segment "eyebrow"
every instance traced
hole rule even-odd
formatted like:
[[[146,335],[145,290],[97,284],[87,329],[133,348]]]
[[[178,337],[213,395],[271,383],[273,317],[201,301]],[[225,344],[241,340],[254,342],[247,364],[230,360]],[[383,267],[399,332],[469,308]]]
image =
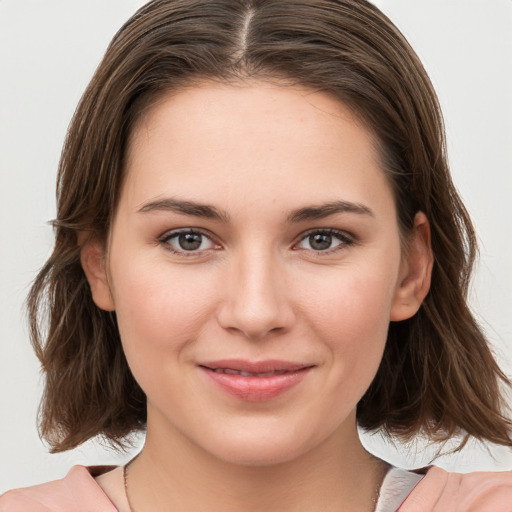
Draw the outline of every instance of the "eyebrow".
[[[173,198],[165,198],[144,203],[138,211],[144,213],[156,211],[166,211],[191,216],[211,219],[226,223],[230,222],[230,217],[228,213],[214,206],[193,201]],[[296,223],[305,221],[322,219],[335,214],[342,213],[352,213],[363,215],[374,216],[373,211],[363,204],[344,201],[335,201],[318,205],[309,205],[293,211],[287,216],[287,221],[291,223]]]
[[[309,220],[315,220],[322,219],[335,214],[342,213],[352,213],[374,217],[374,214],[370,208],[362,204],[345,201],[335,201],[323,204],[307,206],[291,212],[287,220],[292,223],[296,223]]]
[[[166,211],[186,215],[217,220],[224,223],[228,223],[230,219],[229,214],[213,206],[207,204],[203,204],[192,201],[175,199],[176,198],[166,198],[159,200],[151,201],[143,205],[138,211],[143,213],[155,211]]]

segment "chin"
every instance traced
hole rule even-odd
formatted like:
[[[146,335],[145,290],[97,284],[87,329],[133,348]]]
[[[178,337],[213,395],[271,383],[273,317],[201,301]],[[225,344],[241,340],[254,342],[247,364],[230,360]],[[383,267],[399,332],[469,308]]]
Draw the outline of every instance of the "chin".
[[[214,454],[223,461],[231,464],[248,467],[266,467],[280,465],[297,459],[303,454],[302,450],[298,450],[296,446],[276,446],[275,444],[270,446],[263,446],[259,443],[255,443],[249,448],[245,446],[238,449],[232,447],[221,453]]]
[[[300,436],[292,435],[294,429],[290,428],[276,432],[271,429],[262,434],[261,432],[251,434],[246,430],[241,436],[239,432],[235,434],[229,432],[223,439],[218,439],[208,447],[204,447],[215,457],[225,462],[242,466],[255,467],[273,466],[286,463],[297,459],[322,444],[322,440],[313,440],[306,431]]]

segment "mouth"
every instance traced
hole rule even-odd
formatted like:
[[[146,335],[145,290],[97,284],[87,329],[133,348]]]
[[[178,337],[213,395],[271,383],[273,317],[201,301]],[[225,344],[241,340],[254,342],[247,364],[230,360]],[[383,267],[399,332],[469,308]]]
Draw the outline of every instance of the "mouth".
[[[289,372],[284,370],[278,370],[270,372],[249,372],[238,370],[228,368],[224,369],[215,369],[207,368],[217,373],[221,373],[231,375],[239,375],[245,377],[268,377],[276,375],[282,375]]]
[[[279,396],[299,384],[315,365],[275,360],[270,360],[255,362],[240,360],[223,360],[202,363],[197,366],[209,377],[211,382],[219,389],[240,400],[255,402],[270,400]]]

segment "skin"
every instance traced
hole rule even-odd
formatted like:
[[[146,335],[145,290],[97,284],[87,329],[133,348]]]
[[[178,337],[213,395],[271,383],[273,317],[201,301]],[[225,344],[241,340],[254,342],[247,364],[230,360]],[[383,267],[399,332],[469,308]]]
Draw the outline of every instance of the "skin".
[[[389,322],[407,319],[417,311],[429,288],[432,259],[427,218],[419,212],[404,249],[398,227],[392,189],[380,165],[372,136],[345,106],[327,94],[254,82],[236,85],[205,83],[162,98],[136,125],[129,144],[126,177],[106,252],[100,243],[91,240],[82,248],[82,262],[97,306],[116,312],[125,353],[133,374],[148,397],[147,442],[129,472],[130,499],[135,510],[269,510],[305,511],[318,510],[372,510],[374,497],[387,467],[362,449],[356,430],[356,405],[372,381],[381,360]],[[201,362],[230,358],[254,361],[277,359],[313,366],[299,385],[272,399],[254,403],[220,391],[198,366]],[[121,511],[129,509],[122,494],[122,479],[118,470],[97,480]],[[220,218],[209,218],[169,208],[169,199],[210,205],[221,212]],[[314,219],[296,214],[303,209],[338,202],[352,205],[351,211],[340,211]],[[202,234],[200,249],[186,252],[181,246],[175,230],[191,228]],[[313,247],[311,233],[322,234],[334,229],[328,249]]]

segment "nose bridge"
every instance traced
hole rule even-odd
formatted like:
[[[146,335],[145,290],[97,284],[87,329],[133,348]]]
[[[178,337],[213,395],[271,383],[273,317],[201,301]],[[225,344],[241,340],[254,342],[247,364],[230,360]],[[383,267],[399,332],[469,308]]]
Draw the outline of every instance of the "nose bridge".
[[[248,339],[260,339],[271,331],[284,330],[289,327],[293,314],[284,284],[284,270],[277,253],[267,246],[253,246],[239,252],[233,259],[226,285],[227,293],[221,309],[220,320],[223,327],[243,333]]]

